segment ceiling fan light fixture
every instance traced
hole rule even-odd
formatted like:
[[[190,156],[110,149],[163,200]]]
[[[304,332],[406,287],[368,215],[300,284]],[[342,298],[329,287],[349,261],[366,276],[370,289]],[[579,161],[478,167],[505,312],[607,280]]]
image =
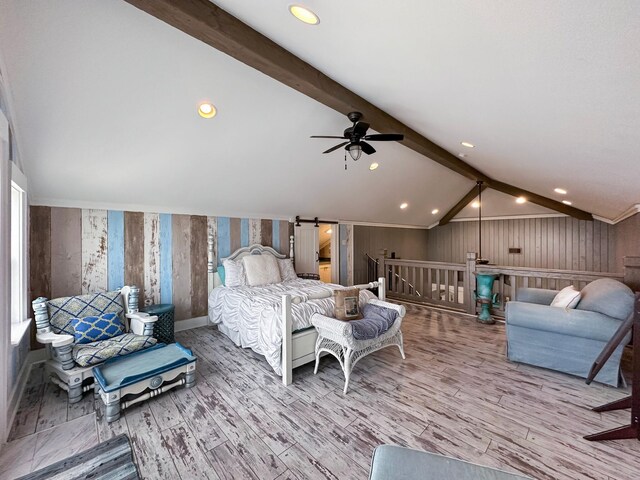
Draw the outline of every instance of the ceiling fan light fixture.
[[[311,25],[316,25],[320,23],[319,17],[312,11],[306,7],[298,4],[291,4],[288,8],[291,14],[296,18],[304,23]]]
[[[353,160],[356,161],[360,158],[362,153],[362,149],[360,145],[358,144],[350,143],[352,144],[347,145],[346,149]]]

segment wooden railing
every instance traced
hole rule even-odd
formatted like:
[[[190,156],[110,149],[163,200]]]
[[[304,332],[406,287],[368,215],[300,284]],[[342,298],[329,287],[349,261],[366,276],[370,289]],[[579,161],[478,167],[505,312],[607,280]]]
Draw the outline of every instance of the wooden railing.
[[[396,298],[409,300],[427,304],[441,306],[457,310],[466,310],[466,306],[470,299],[465,299],[465,292],[469,292],[469,274],[466,264],[404,260],[384,259],[384,267],[380,275],[387,279],[388,295]]]
[[[517,289],[525,287],[544,288],[558,290],[572,284],[579,290],[591,281],[602,278],[610,278],[621,281],[635,290],[640,290],[640,257],[624,257],[624,273],[593,272],[490,265],[476,265],[476,253],[467,253],[467,264],[381,258],[376,260],[368,256],[378,267],[377,275],[387,279],[387,292],[390,297],[475,314],[476,310],[475,287],[475,273],[486,273],[498,275],[492,291],[498,294],[492,312],[499,316],[503,316],[506,302],[517,299]]]

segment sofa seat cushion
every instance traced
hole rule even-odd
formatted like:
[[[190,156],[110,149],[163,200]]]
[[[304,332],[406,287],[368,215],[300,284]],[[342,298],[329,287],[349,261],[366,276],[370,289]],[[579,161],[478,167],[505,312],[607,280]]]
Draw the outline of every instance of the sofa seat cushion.
[[[108,359],[124,355],[148,348],[156,344],[157,340],[150,336],[138,335],[131,333],[127,333],[110,339],[91,343],[74,345],[72,353],[74,361],[81,367],[86,367],[99,364]]]
[[[581,292],[581,299],[576,308],[579,310],[584,310],[601,313],[610,317],[622,320],[626,320],[633,313],[634,295],[631,289],[619,281],[607,278],[604,278],[593,281],[583,288]]]
[[[389,330],[399,315],[398,311],[373,304],[368,303],[363,308],[363,318],[358,320],[351,321],[352,333],[355,340],[366,340],[375,339]]]
[[[597,312],[585,311],[574,309],[564,309],[521,302],[507,302],[505,319],[508,331],[511,326],[521,327],[535,331],[544,331],[568,336],[585,338],[607,343],[620,325],[620,321]]]

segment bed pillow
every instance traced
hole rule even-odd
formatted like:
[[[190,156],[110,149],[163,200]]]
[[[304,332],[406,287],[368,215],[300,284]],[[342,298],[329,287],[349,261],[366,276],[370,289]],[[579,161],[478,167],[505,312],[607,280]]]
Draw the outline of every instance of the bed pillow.
[[[224,273],[225,278],[224,285],[228,287],[235,287],[246,286],[247,284],[246,276],[244,266],[241,261],[229,260],[228,259],[223,261]]]
[[[79,318],[71,318],[71,324],[74,329],[74,344],[84,344],[111,339],[124,333],[124,327],[119,317],[116,313],[105,313],[99,316],[90,316]]]
[[[359,294],[360,290],[357,288],[344,288],[346,289],[335,290],[334,293],[335,304],[334,309],[334,315],[336,319],[345,321],[362,319],[362,317],[359,306]]]
[[[572,309],[576,308],[581,298],[581,293],[572,285],[563,289],[556,295],[551,303],[551,307],[556,307]]]
[[[277,259],[271,255],[248,255],[242,258],[246,274],[247,282],[249,286],[259,286],[282,282],[278,265]]]
[[[285,259],[277,259],[278,264],[281,277],[283,282],[297,280],[298,278],[296,273],[291,258]]]

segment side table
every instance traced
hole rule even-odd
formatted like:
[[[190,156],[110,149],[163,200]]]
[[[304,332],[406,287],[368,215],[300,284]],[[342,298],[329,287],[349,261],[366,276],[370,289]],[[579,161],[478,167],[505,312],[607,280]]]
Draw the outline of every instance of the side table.
[[[175,343],[174,330],[174,316],[175,308],[173,304],[156,304],[147,306],[141,309],[141,311],[158,317],[158,319],[154,326],[153,335],[158,341],[167,344]]]

